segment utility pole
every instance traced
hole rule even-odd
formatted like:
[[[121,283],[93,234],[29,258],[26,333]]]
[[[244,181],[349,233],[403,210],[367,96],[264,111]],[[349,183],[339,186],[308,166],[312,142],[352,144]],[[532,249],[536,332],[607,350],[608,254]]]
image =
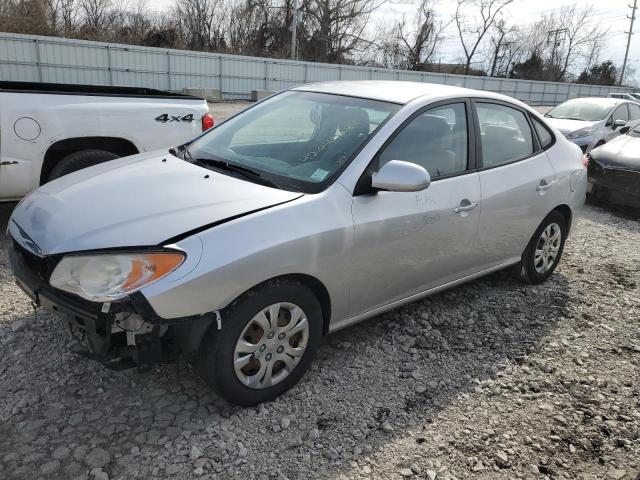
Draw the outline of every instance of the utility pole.
[[[561,28],[557,29],[548,31],[548,35],[547,44],[551,42],[551,37],[554,37],[553,42],[551,61],[552,65],[556,65],[556,57],[557,47],[560,46],[561,42],[558,38],[560,34],[564,34],[567,30],[567,28]]]
[[[297,4],[298,0],[292,0],[292,20],[291,29],[292,33],[291,42],[291,60],[297,60],[297,31],[298,13],[298,9]]]
[[[626,17],[630,19],[630,28],[628,32],[624,32],[628,34],[628,38],[626,48],[623,64],[620,76],[619,84],[621,87],[623,83],[623,79],[627,62],[629,49],[630,45],[631,37],[633,34],[633,27],[635,18],[635,14],[637,7],[637,0],[634,0],[633,6],[629,5],[627,6],[632,9],[632,13],[630,17],[628,16]]]

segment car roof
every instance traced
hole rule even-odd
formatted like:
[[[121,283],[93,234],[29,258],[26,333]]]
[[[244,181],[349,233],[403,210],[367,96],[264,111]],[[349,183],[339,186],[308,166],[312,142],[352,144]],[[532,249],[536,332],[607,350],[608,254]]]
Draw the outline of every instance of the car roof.
[[[438,97],[442,96],[461,97],[479,96],[504,100],[521,105],[519,101],[513,98],[491,92],[476,90],[453,86],[429,83],[398,81],[388,81],[364,80],[362,81],[339,81],[312,83],[293,88],[292,90],[307,91],[365,98],[402,104],[406,104],[417,98],[424,97]]]

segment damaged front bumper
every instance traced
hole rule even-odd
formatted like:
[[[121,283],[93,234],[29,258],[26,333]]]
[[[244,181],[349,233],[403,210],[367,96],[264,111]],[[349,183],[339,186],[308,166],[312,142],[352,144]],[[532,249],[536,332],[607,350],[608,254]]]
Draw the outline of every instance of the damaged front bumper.
[[[588,179],[587,192],[594,196],[598,200],[617,205],[635,208],[640,208],[640,171],[616,167],[603,166],[595,160],[591,159],[588,168]]]
[[[58,259],[54,257],[42,257],[31,253],[14,240],[9,247],[9,256],[16,283],[30,298],[34,307],[44,307],[62,316],[73,332],[80,332],[86,337],[89,348],[89,352],[78,352],[95,359],[108,366],[119,369],[124,365],[146,366],[174,358],[180,354],[190,354],[198,348],[200,340],[215,318],[213,314],[167,320],[158,316],[141,293],[137,292],[120,301],[105,303],[92,302],[49,286],[48,279]]]

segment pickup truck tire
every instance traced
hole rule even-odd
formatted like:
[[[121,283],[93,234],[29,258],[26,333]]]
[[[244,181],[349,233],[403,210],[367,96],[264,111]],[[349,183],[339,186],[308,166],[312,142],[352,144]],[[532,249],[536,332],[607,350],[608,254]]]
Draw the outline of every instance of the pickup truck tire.
[[[55,179],[81,169],[96,165],[107,161],[119,158],[119,155],[113,153],[105,150],[93,149],[88,149],[86,150],[81,150],[70,154],[61,159],[52,169],[48,177],[47,181],[51,181]]]
[[[201,376],[222,398],[237,405],[250,406],[272,400],[296,384],[307,370],[321,339],[323,318],[320,304],[313,292],[305,286],[297,282],[285,280],[273,280],[255,288],[241,296],[221,313],[221,329],[216,328],[215,323],[207,332],[200,345],[198,362]]]

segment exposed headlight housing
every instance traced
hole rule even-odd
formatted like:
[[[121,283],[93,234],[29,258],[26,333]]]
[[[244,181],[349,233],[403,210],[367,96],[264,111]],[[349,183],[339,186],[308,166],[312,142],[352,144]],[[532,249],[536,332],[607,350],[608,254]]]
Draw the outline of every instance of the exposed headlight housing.
[[[573,139],[588,136],[594,133],[595,129],[592,127],[587,127],[567,134],[566,137],[568,139]]]
[[[185,253],[174,250],[158,252],[110,253],[90,255],[69,255],[64,257],[55,268],[50,279],[51,286],[72,293],[76,294],[85,299],[97,302],[106,302],[120,299],[162,278],[180,266],[185,261]]]

